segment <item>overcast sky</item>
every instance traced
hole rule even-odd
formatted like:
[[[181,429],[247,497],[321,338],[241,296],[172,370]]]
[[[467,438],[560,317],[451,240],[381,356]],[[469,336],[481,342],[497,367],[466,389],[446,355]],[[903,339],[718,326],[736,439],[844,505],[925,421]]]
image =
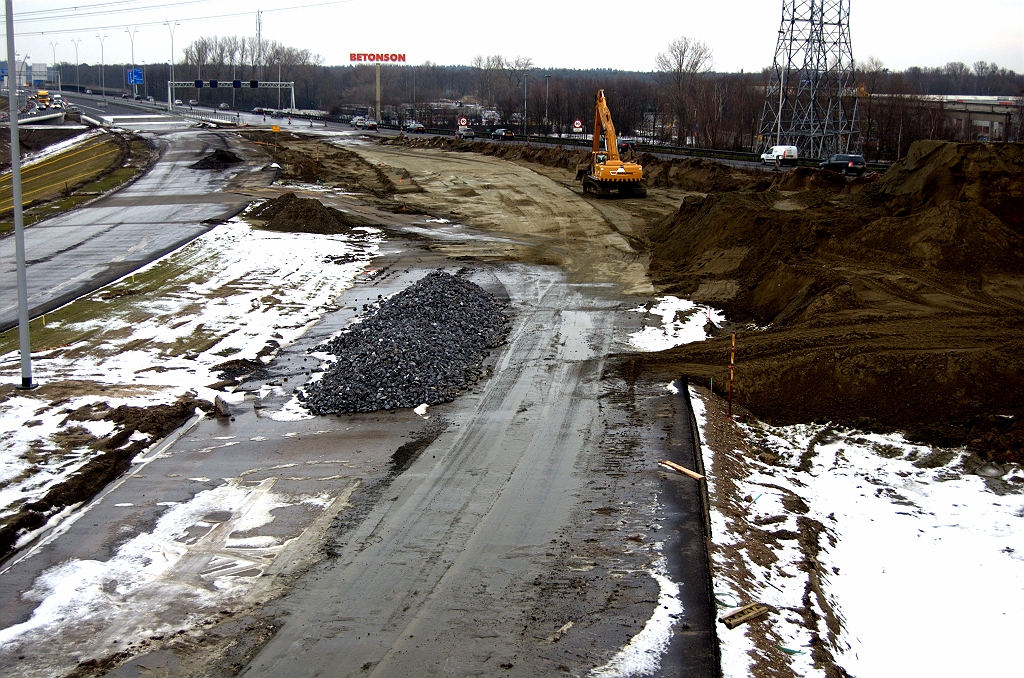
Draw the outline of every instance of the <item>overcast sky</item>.
[[[131,42],[125,26],[137,27],[134,48],[136,63],[168,62],[172,42],[164,20],[178,21],[173,40],[177,60],[188,43],[199,36],[256,34],[256,8],[263,9],[263,37],[319,54],[327,65],[348,64],[350,52],[405,53],[408,63],[468,64],[475,55],[526,56],[539,68],[603,68],[644,71],[654,70],[655,57],[674,37],[687,36],[704,41],[713,49],[715,71],[759,70],[772,64],[783,0],[617,0],[559,0],[482,3],[460,0],[438,2],[350,0],[338,2],[307,0],[266,2],[259,0],[101,0],[75,6],[72,0],[14,0],[17,51],[34,63],[52,63],[55,43],[57,61],[75,62],[74,39],[79,38],[78,56],[82,63],[100,63],[100,35],[106,35],[103,58],[108,64],[131,61]],[[874,55],[892,69],[984,60],[1024,73],[1024,0],[852,0],[851,33],[854,56],[858,61]]]

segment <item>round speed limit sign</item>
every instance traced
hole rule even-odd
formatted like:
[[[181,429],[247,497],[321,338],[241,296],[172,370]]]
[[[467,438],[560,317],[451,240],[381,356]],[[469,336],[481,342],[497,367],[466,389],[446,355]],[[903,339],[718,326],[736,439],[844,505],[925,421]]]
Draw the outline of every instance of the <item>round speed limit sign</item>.
[[[573,126],[574,129],[581,130],[582,128],[582,121],[578,119],[574,121]]]
[[[463,117],[459,119],[459,124],[462,126],[467,126],[468,122],[467,118]]]

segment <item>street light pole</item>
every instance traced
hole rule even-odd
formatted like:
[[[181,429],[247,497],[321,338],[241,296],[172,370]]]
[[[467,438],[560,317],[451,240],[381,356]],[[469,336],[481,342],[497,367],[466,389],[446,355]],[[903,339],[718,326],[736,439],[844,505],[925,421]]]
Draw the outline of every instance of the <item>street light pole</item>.
[[[105,81],[105,68],[104,45],[105,38],[108,37],[106,33],[102,37],[98,34],[95,36],[100,40],[101,46],[101,89],[104,103],[106,102]]]
[[[170,81],[174,82],[174,31],[176,26],[181,25],[176,21],[172,23],[168,20],[163,23],[168,27],[170,35],[171,43],[170,75]],[[172,89],[169,85],[168,91],[169,93],[167,105],[169,111],[172,110]]]
[[[80,38],[76,38],[71,41],[75,45],[76,63],[76,87],[78,94],[81,94],[80,79],[80,65],[78,51],[78,47],[82,39]]]
[[[49,42],[52,50],[53,60],[53,66],[55,70],[57,66],[55,51],[57,46],[60,43],[56,42]],[[61,92],[60,80],[60,76],[58,74],[58,92]]]
[[[30,389],[36,387],[32,380],[27,292],[26,255],[24,237],[19,129],[18,124],[18,106],[16,93],[18,89],[12,0],[6,0],[6,44],[8,65],[14,63],[16,73],[8,78],[8,105],[10,120],[11,175],[16,257],[17,292],[19,315],[19,343],[22,380],[20,389]]]
[[[137,27],[130,29],[126,28],[126,32],[129,36],[131,44],[131,64],[133,73],[135,69],[134,52],[134,36],[138,31]],[[133,82],[133,96],[137,96],[137,84]]]
[[[524,104],[523,127],[523,134],[525,138],[527,135],[526,131],[527,127],[526,123],[528,110],[527,105],[527,94],[528,90],[527,86],[528,82],[528,73],[524,77]]]
[[[23,75],[27,62],[31,57],[27,53],[22,61],[21,69],[17,68],[17,63],[15,62],[16,69],[17,73],[16,78],[20,87],[23,80]],[[18,100],[19,107],[20,109],[20,97]],[[27,82],[25,86],[27,87]]]
[[[549,115],[548,114],[549,88],[550,73],[545,76],[545,112],[544,121],[547,125]]]

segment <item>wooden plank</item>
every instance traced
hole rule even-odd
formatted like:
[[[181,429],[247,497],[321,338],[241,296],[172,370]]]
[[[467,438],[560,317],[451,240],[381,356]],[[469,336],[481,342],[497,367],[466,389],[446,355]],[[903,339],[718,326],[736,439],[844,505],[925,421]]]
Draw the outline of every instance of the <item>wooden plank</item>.
[[[705,479],[705,476],[673,462],[667,460],[663,460],[658,462],[661,467],[671,470],[690,477],[696,480],[701,480]]]
[[[758,603],[751,603],[735,611],[720,618],[719,621],[724,624],[730,629],[734,629],[737,626],[768,614],[769,610],[765,605]]]

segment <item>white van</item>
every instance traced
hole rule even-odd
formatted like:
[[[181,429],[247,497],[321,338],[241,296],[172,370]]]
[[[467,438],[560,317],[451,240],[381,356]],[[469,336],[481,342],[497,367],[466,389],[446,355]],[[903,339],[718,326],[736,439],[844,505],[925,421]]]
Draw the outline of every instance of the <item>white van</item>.
[[[767,149],[760,157],[761,164],[795,165],[797,164],[798,152],[796,146],[773,146]]]

